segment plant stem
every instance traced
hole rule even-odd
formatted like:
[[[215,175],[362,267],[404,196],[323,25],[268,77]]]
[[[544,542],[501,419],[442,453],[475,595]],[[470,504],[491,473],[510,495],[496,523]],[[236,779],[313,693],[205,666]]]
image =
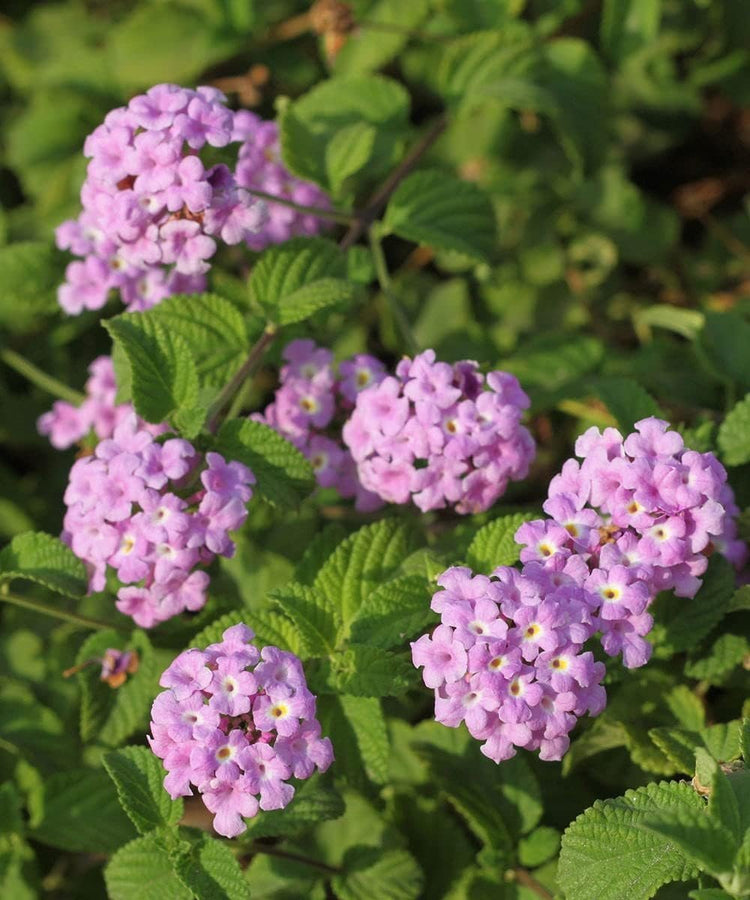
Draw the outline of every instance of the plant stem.
[[[310,214],[322,219],[349,225],[353,223],[357,217],[356,213],[301,204],[274,195],[261,190],[246,188],[247,193],[265,201],[290,208],[306,214]]]
[[[51,395],[67,401],[79,406],[86,398],[84,394],[69,387],[40,369],[21,355],[9,348],[1,348],[0,353],[0,360],[23,376],[30,382]]]
[[[543,900],[553,900],[553,895],[526,870],[522,868],[516,868],[512,870],[516,881],[536,894]]]
[[[312,859],[300,854],[270,846],[254,844],[253,847],[253,852],[265,853],[265,854],[316,868],[329,874],[339,874],[341,871],[340,867],[333,866],[318,860]]]
[[[276,325],[268,324],[263,333],[251,349],[246,359],[240,368],[230,381],[223,387],[216,399],[208,417],[207,426],[208,432],[214,433],[218,425],[223,410],[231,400],[237,391],[259,363],[263,355],[275,338],[277,331]]]
[[[393,292],[390,276],[379,236],[375,227],[370,227],[368,233],[373,260],[379,284],[386,298],[392,315],[402,338],[412,354],[418,350],[418,345],[407,317],[398,299]]]
[[[446,115],[441,115],[414,146],[373,195],[363,210],[357,214],[355,220],[340,243],[341,249],[349,249],[375,220],[400,182],[411,170],[442,133],[448,124]]]
[[[67,611],[36,600],[7,592],[0,591],[0,602],[4,602],[33,611],[87,628],[97,630],[113,629],[121,631],[130,631],[126,627],[98,620]]]

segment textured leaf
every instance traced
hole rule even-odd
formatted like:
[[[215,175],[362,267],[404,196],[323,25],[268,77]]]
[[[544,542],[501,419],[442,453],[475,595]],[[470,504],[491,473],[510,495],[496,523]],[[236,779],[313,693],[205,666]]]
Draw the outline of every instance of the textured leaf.
[[[625,796],[605,801],[598,801],[571,824],[563,835],[558,872],[558,881],[565,893],[580,900],[646,900],[654,895],[662,884],[673,881],[685,881],[697,876],[697,868],[671,840],[655,833],[643,830],[641,826],[653,812],[675,815],[682,809],[703,814],[704,802],[688,784],[662,782],[626,792]]]
[[[108,320],[103,323],[113,339],[121,345],[130,365],[133,403],[138,414],[148,422],[161,423],[172,413],[180,409],[188,409],[197,405],[198,397],[198,377],[196,365],[187,344],[177,333],[170,331],[155,319],[134,313],[127,313]]]
[[[339,818],[344,812],[344,804],[340,794],[317,774],[297,788],[293,801],[285,809],[262,812],[252,819],[246,820],[248,828],[242,839],[246,840],[269,837],[292,835],[309,828],[316,823]]]
[[[312,585],[319,570],[346,536],[347,532],[339,523],[332,523],[327,525],[313,536],[295,570],[295,579],[299,584]]]
[[[367,163],[372,154],[377,136],[377,131],[373,126],[363,122],[357,122],[343,128],[333,136],[326,149],[326,165],[329,182],[335,189],[339,189],[346,179],[360,171]]]
[[[311,654],[316,656],[326,655],[333,649],[340,622],[338,612],[325,595],[311,587],[290,582],[286,585],[269,593],[269,598],[283,614],[290,618],[302,635],[303,639]]]
[[[728,608],[734,592],[735,575],[732,567],[725,558],[715,554],[711,559],[701,587],[693,599],[680,598],[664,593],[660,594],[652,608],[655,624],[651,636],[657,656],[668,657],[675,653],[693,648],[722,619]]]
[[[238,861],[227,842],[217,840],[207,835],[203,835],[191,845],[190,850],[179,856],[175,863],[176,873],[185,886],[189,888],[195,897],[207,900],[249,900],[251,895],[250,887],[244,877]]]
[[[729,829],[719,824],[711,818],[705,808],[673,808],[666,811],[658,810],[649,810],[637,826],[671,842],[679,848],[687,859],[692,861],[701,868],[713,873],[721,873],[731,870],[737,846]]]
[[[394,233],[401,237],[438,249],[456,251],[476,259],[483,260],[491,256],[496,246],[497,239],[494,209],[487,195],[476,185],[446,173],[432,170],[414,173],[403,180],[390,198],[383,221],[384,233]]]
[[[246,419],[231,419],[220,428],[214,449],[230,460],[237,460],[248,466],[255,475],[257,492],[268,501],[283,508],[294,507],[314,488],[314,475],[309,462],[292,444],[271,428],[261,423]]]
[[[162,837],[159,833],[154,832],[136,839],[125,845],[111,858],[104,871],[108,897],[112,900],[194,900],[194,894],[179,878]]]
[[[172,800],[162,785],[166,773],[161,762],[150,750],[142,746],[131,746],[105,754],[104,765],[115,784],[120,804],[141,835],[163,825],[175,825],[181,819],[184,805],[182,799]]]
[[[745,398],[736,404],[728,414],[719,429],[717,437],[718,444],[724,462],[731,466],[741,465],[750,461],[750,392]]]
[[[376,698],[353,696],[341,693],[339,700],[345,715],[356,737],[357,744],[368,779],[378,784],[387,784],[389,777],[390,745],[380,700]]]
[[[419,896],[423,880],[423,873],[412,856],[404,850],[383,850],[373,847],[353,847],[346,853],[343,864],[344,872],[332,878],[331,887],[338,900],[372,900],[377,897],[386,900],[415,900]]]
[[[706,680],[710,683],[717,684],[722,682],[726,676],[742,663],[744,659],[750,652],[750,641],[742,635],[727,633],[719,636],[710,646],[707,651],[691,654],[685,666],[685,674],[692,678]]]
[[[373,697],[398,696],[416,682],[416,669],[401,655],[366,645],[349,643],[345,650],[337,652],[324,667],[327,688],[335,692],[347,693],[360,697]]]
[[[418,575],[406,575],[386,583],[365,598],[351,625],[351,640],[386,649],[404,646],[408,639],[428,629],[439,621],[438,616],[430,610],[431,584],[426,578]]]
[[[15,536],[10,543],[0,551],[0,581],[20,578],[40,584],[58,593],[75,598],[84,596],[88,589],[88,579],[84,564],[60,539],[41,532],[28,532]]]
[[[696,776],[702,785],[710,787],[710,792],[708,800],[708,812],[714,823],[721,825],[731,833],[735,851],[739,847],[744,831],[741,820],[738,798],[731,786],[730,781],[717,762],[708,751],[699,747],[696,752]]]
[[[367,596],[395,573],[398,566],[412,551],[413,531],[405,524],[389,519],[384,519],[373,524],[365,526],[347,538],[325,562],[314,581],[314,587],[319,590],[340,609],[345,630]]]
[[[518,513],[496,519],[479,529],[469,546],[467,562],[474,571],[489,575],[496,567],[512,565],[519,560],[521,546],[515,542],[515,533],[524,522],[528,521],[533,517],[526,514]]]
[[[81,769],[57,773],[44,782],[41,817],[32,833],[34,839],[70,852],[109,853],[133,837],[135,833],[132,825],[119,805],[114,785],[103,770]]]

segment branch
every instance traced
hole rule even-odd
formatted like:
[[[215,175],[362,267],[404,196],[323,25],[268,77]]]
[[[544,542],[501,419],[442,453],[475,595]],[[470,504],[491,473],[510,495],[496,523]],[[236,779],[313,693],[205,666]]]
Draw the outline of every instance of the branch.
[[[69,387],[52,376],[40,369],[21,355],[9,348],[1,348],[0,353],[0,360],[27,379],[31,383],[53,396],[79,406],[87,398],[84,394]]]
[[[543,900],[553,900],[553,895],[525,869],[519,867],[511,870],[517,882],[530,890]]]
[[[262,853],[306,865],[332,875],[338,874],[342,871],[340,867],[333,866],[318,860],[313,859],[300,854],[280,849],[276,847],[257,844],[253,844],[253,852],[258,853]]]
[[[356,214],[339,210],[300,204],[257,189],[242,188],[249,194],[265,201],[290,208],[306,214],[312,215],[318,218],[349,225],[356,221]]]
[[[5,602],[18,607],[27,609],[90,629],[97,630],[113,629],[125,632],[131,630],[124,626],[106,622],[67,611],[36,600],[7,592],[0,591],[0,602]]]

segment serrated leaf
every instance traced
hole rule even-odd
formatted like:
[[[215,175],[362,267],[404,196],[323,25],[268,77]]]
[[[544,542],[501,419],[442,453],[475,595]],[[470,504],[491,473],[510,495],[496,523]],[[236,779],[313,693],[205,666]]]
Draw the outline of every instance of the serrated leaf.
[[[315,578],[314,587],[322,592],[341,612],[344,630],[348,627],[367,595],[373,591],[394,574],[399,565],[409,554],[413,548],[414,532],[409,526],[391,519],[384,519],[378,522],[365,526],[347,538],[326,561]]]
[[[372,900],[376,897],[385,900],[416,900],[420,893],[423,880],[423,875],[416,861],[406,850],[383,850],[379,848],[359,846],[350,848],[345,855],[342,867],[344,871],[332,879],[331,886],[335,895],[341,900]]]
[[[528,61],[528,52],[531,48],[533,37],[526,23],[507,23],[503,30],[481,31],[457,38],[445,47],[437,73],[437,85],[440,91],[451,100],[464,102],[477,94],[487,96],[487,88],[491,89],[500,82],[504,84],[508,77],[519,71],[518,66]]]
[[[268,501],[283,508],[294,507],[311,492],[315,484],[313,470],[308,460],[292,444],[271,428],[261,423],[246,419],[233,419],[224,423],[218,433],[214,448],[228,460],[237,460],[248,466],[255,475],[257,492]]]
[[[125,845],[112,857],[104,870],[104,875],[108,896],[112,900],[194,900],[194,894],[179,878],[161,835],[155,832],[138,838]]]
[[[347,533],[340,523],[330,523],[315,534],[307,546],[301,559],[297,565],[294,575],[296,581],[301,584],[312,585],[318,572],[326,561],[345,538]]]
[[[654,811],[677,816],[679,809],[704,814],[704,802],[688,784],[662,782],[626,792],[625,796],[605,801],[598,801],[575,820],[563,834],[557,878],[559,885],[567,894],[580,900],[648,900],[665,882],[686,881],[697,876],[698,868],[671,840],[659,834],[644,830],[640,827]]]
[[[717,437],[717,441],[724,463],[731,466],[741,465],[750,461],[750,392],[744,398],[736,404],[728,414],[720,426]]]
[[[323,664],[324,683],[329,691],[345,693],[360,697],[374,697],[397,696],[405,692],[416,681],[415,670],[409,661],[402,656],[389,651],[366,645],[349,643],[344,650],[339,651]]]
[[[10,543],[0,551],[0,581],[20,578],[40,584],[58,593],[75,598],[83,597],[88,592],[88,578],[84,564],[60,539],[41,532],[27,532],[14,537]]]
[[[378,698],[353,696],[341,693],[339,700],[345,716],[355,735],[360,755],[368,778],[376,784],[387,784],[389,777],[390,745],[381,703]]]
[[[272,604],[278,607],[281,613],[291,619],[301,634],[310,654],[316,656],[326,655],[333,650],[340,622],[337,610],[332,605],[325,595],[311,587],[290,582],[282,588],[270,592],[268,596]]]
[[[474,183],[461,180],[447,173],[431,170],[413,173],[403,180],[390,198],[383,220],[383,234],[394,233],[401,237],[441,250],[457,251],[474,259],[487,260],[496,248],[497,240],[495,214],[488,196]]]
[[[678,598],[666,593],[660,594],[652,607],[655,624],[651,634],[655,655],[663,658],[694,647],[725,615],[734,592],[735,575],[732,567],[724,557],[714,554],[711,559],[701,587],[693,599]]]
[[[283,326],[299,323],[309,318],[316,313],[325,309],[340,308],[354,299],[357,295],[359,290],[357,285],[342,279],[326,277],[304,286],[285,296],[279,301],[277,313],[278,324]]]
[[[524,522],[528,521],[533,517],[526,514],[518,513],[496,519],[479,529],[468,548],[467,561],[470,567],[477,572],[489,575],[496,567],[512,565],[519,560],[521,547],[515,540],[515,533]]]
[[[262,812],[252,819],[246,820],[248,830],[242,835],[242,840],[254,840],[258,838],[292,835],[310,828],[313,824],[339,818],[344,812],[344,805],[341,795],[318,775],[307,780],[297,789],[292,802],[285,809]]]
[[[186,342],[176,333],[169,330],[154,318],[149,318],[140,314],[127,313],[108,320],[102,323],[114,340],[120,344],[130,364],[133,402],[137,413],[148,422],[161,423],[172,413],[181,409],[189,409],[197,405],[199,384],[196,364]]]
[[[658,727],[649,730],[648,734],[651,739],[674,765],[677,772],[691,774],[695,766],[695,751],[701,744],[700,736],[687,730],[663,727]]]
[[[377,133],[367,166],[368,179],[377,179],[395,164],[402,141],[408,130],[409,94],[398,82],[376,75],[333,77],[318,84],[305,94],[282,107],[279,123],[283,162],[291,172],[301,178],[312,181],[329,190],[333,187],[328,181],[326,160],[329,146],[339,132],[347,126],[363,123],[374,128]]]
[[[430,608],[432,585],[425,577],[418,575],[407,575],[396,578],[382,586],[366,597],[351,624],[350,636],[352,641],[386,649],[404,646],[410,638],[439,623],[439,618]]]
[[[34,839],[69,852],[109,853],[133,837],[135,833],[133,826],[119,805],[114,785],[103,770],[79,769],[56,774],[44,781],[40,819],[31,833]]]
[[[696,652],[690,655],[685,666],[685,674],[692,678],[704,680],[714,684],[721,683],[735,668],[741,664],[750,651],[750,642],[745,636],[731,633],[727,633],[719,636],[707,650],[700,653]]]
[[[626,434],[632,431],[634,423],[649,416],[665,417],[655,400],[634,380],[627,378],[608,377],[596,379],[593,383],[594,392],[605,404],[610,412],[617,421],[619,428]]]
[[[377,131],[373,126],[363,122],[356,122],[343,128],[334,134],[326,149],[326,166],[329,182],[337,191],[345,180],[358,172],[366,165],[372,154],[377,136]]]
[[[172,799],[163,787],[165,771],[161,761],[147,748],[140,746],[130,746],[106,754],[103,761],[106,769],[115,784],[120,804],[139,832],[143,834],[164,825],[176,825],[182,816],[184,804],[182,798]]]
[[[207,900],[249,900],[251,892],[238,861],[227,843],[215,839],[207,835],[203,835],[191,845],[190,850],[180,855],[174,863],[175,871],[179,878],[195,897]]]
[[[573,381],[595,370],[601,363],[604,357],[605,349],[601,341],[588,335],[566,335],[562,336],[546,335],[529,343],[511,357],[502,360],[502,367],[516,375],[523,384],[535,385],[548,389]]]
[[[743,834],[738,798],[730,785],[730,781],[717,762],[708,751],[699,747],[696,752],[696,777],[701,784],[710,788],[708,803],[708,812],[714,822],[726,828],[732,834],[735,850],[738,848]]]
[[[687,859],[714,874],[726,872],[731,870],[737,846],[729,829],[718,823],[710,817],[705,808],[674,808],[666,811],[660,810],[649,810],[637,826],[646,831],[667,839],[679,848]]]

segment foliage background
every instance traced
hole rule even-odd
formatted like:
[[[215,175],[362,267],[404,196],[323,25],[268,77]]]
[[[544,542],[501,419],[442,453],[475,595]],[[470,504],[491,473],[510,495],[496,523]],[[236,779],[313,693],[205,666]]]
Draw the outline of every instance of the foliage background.
[[[52,246],[53,227],[78,211],[83,139],[112,108],[159,81],[222,86],[236,103],[282,119],[286,163],[324,185],[341,209],[360,209],[407,152],[445,117],[445,127],[420,160],[418,169],[471,183],[488,198],[496,223],[430,215],[399,228],[395,211],[383,244],[390,274],[389,301],[365,243],[349,255],[349,275],[360,287],[356,302],[289,328],[245,399],[248,409],[260,407],[272,389],[280,345],[296,334],[312,336],[341,356],[366,349],[393,363],[402,353],[433,346],[444,360],[470,358],[515,372],[532,398],[530,423],[540,450],[531,476],[487,514],[469,519],[393,511],[414,546],[429,546],[412,566],[430,574],[467,557],[474,534],[490,519],[540,507],[550,477],[571,453],[575,436],[591,424],[629,426],[656,411],[682,429],[695,449],[719,451],[743,510],[750,504],[749,426],[750,324],[747,175],[750,21],[743,0],[363,0],[351,4],[358,29],[346,35],[310,31],[306,4],[282,0],[142,0],[138,3],[9,3],[0,25],[0,338],[5,366],[0,366],[0,539],[33,529],[59,534],[63,492],[74,453],[53,451],[34,426],[52,398],[17,372],[17,355],[79,390],[89,361],[112,347],[94,312],[70,319],[61,315],[54,299],[67,259]],[[609,707],[595,722],[583,724],[564,763],[542,763],[526,754],[495,768],[455,733],[430,722],[430,697],[405,668],[402,682],[343,705],[332,693],[320,701],[339,756],[330,780],[315,786],[297,819],[251,828],[245,875],[253,896],[360,896],[533,897],[563,891],[555,877],[560,833],[593,802],[663,778],[692,774],[694,746],[704,745],[721,761],[739,757],[739,724],[747,689],[748,594],[725,585],[687,611],[660,599],[653,662],[630,674],[610,665]],[[139,678],[115,700],[84,674],[65,681],[60,672],[118,640],[116,632],[95,633],[3,605],[0,654],[0,892],[9,896],[102,897],[105,858],[135,834],[100,760],[115,746],[141,742],[157,676],[171,656],[221,612],[241,607],[248,620],[270,614],[269,592],[323,565],[334,546],[366,521],[323,492],[293,511],[254,506],[236,559],[222,564],[209,607],[199,618],[136,636],[144,660]],[[255,313],[246,286],[254,256],[231,249],[214,266],[212,287],[246,313]],[[37,584],[25,594],[116,624],[117,615],[94,597],[67,604]],[[604,896],[611,861],[605,858],[597,881],[586,886],[563,874],[568,897]],[[189,842],[166,850],[226,862],[221,849]],[[156,897],[189,896],[185,883],[168,874]],[[136,885],[109,875],[108,890],[115,897],[135,896]],[[659,898],[685,897],[694,880],[655,889]],[[157,827],[141,851],[158,855],[165,839]],[[682,733],[692,734],[686,760],[672,744]],[[318,869],[278,856],[279,851],[320,861]],[[650,888],[629,887],[611,897],[647,897]],[[155,821],[165,828],[174,812],[166,808]]]

